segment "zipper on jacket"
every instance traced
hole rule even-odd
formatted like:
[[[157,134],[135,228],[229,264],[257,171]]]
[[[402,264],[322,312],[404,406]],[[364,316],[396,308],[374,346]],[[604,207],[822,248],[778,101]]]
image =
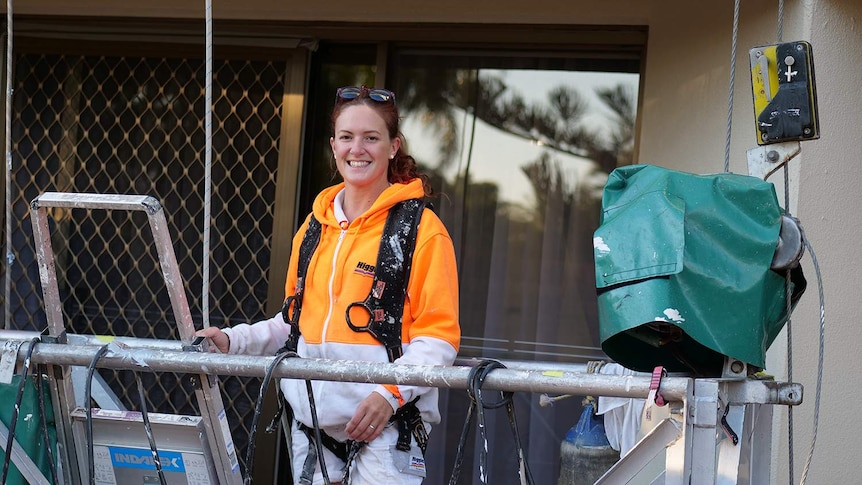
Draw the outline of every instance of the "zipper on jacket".
[[[331,317],[334,304],[333,299],[333,285],[336,272],[336,264],[341,245],[347,233],[347,229],[342,229],[333,252],[333,255],[331,263],[331,271],[328,286],[328,310],[323,325],[321,339],[321,344],[326,343],[326,337]],[[324,350],[323,345],[320,350]]]

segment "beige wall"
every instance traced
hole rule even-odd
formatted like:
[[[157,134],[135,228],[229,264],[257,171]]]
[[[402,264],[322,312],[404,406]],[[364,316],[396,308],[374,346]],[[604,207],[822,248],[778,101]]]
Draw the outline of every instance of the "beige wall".
[[[856,0],[832,1],[787,1],[783,40],[810,40],[814,48],[822,139],[803,143],[803,155],[790,163],[791,210],[800,218],[820,263],[824,281],[827,327],[823,391],[817,446],[808,478],[810,483],[858,483],[862,462],[858,457],[862,438],[862,420],[854,414],[862,397],[862,360],[858,352],[860,337],[854,317],[862,314],[858,280],[862,219],[859,183],[862,179],[862,97],[858,94],[862,85],[862,4]],[[287,20],[518,23],[649,25],[649,42],[643,92],[639,161],[699,173],[723,171],[728,105],[733,2],[664,0],[639,1],[481,0],[440,0],[436,2],[379,1],[372,4],[332,0],[325,2],[214,1],[213,14],[216,18]],[[777,41],[777,1],[744,0],[741,10],[730,164],[732,172],[746,173],[745,150],[755,145],[747,56],[748,48]],[[793,317],[793,363],[795,380],[805,385],[805,402],[795,410],[795,478],[798,483],[811,441],[816,380],[819,318],[816,276],[809,255],[802,260],[810,286]],[[15,3],[15,13],[202,18],[204,1],[154,0],[146,2],[34,0]],[[783,427],[775,439],[776,471],[772,483],[788,483],[786,413],[776,418]],[[782,334],[769,352],[769,372],[785,379],[786,344]],[[784,189],[780,173],[773,178],[782,201]]]
[[[862,314],[859,279],[860,257],[858,249],[862,227],[860,184],[862,180],[862,129],[862,100],[859,95],[862,84],[862,34],[859,23],[862,18],[862,5],[859,1],[807,2],[794,9],[793,16],[799,31],[817,47],[817,83],[820,108],[822,139],[805,145],[798,184],[798,214],[819,260],[823,274],[826,305],[826,349],[823,390],[816,452],[811,468],[811,483],[859,483],[862,466],[859,451],[862,440],[862,422],[857,414],[862,393],[862,359],[859,355],[860,335],[857,318]],[[813,290],[798,310],[794,333],[794,376],[807,385],[806,403],[794,417],[800,424],[796,427],[799,445],[807,448],[811,435],[817,359],[815,336],[819,325],[817,301]],[[810,281],[815,282],[810,262],[807,266]]]

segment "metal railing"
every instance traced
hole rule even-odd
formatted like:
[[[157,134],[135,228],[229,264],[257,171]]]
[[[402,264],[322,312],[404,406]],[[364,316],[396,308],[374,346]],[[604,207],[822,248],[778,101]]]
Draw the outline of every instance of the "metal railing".
[[[771,437],[771,411],[773,405],[798,405],[803,401],[801,384],[752,379],[697,379],[671,376],[661,379],[661,394],[671,405],[670,415],[648,434],[597,483],[619,483],[638,474],[645,464],[665,451],[665,467],[660,476],[667,485],[690,483],[763,483],[769,473],[769,441]],[[584,366],[573,364],[507,362],[505,367],[492,370],[482,384],[483,389],[518,392],[538,392],[617,397],[646,398],[652,389],[653,379],[646,375],[607,375],[587,373]],[[148,372],[166,372],[263,377],[276,358],[185,351],[175,343],[128,338],[120,340],[122,345],[108,352],[98,363],[98,367]],[[464,390],[469,385],[470,361],[451,367],[297,358],[282,359],[271,373],[274,378],[305,379],[428,386]],[[31,344],[37,346],[32,350],[31,362],[65,366],[84,366],[90,362],[100,346],[93,343],[96,336],[75,336],[68,344],[30,343],[33,333],[0,333],[0,341],[19,340],[18,360],[23,360]],[[722,432],[743,437],[739,441],[722,438]]]

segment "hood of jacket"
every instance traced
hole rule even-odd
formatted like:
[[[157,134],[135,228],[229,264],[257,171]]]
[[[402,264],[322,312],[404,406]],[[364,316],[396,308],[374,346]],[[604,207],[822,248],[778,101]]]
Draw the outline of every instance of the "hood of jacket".
[[[381,193],[369,209],[352,221],[351,225],[357,224],[376,223],[378,219],[385,220],[391,207],[397,203],[405,200],[424,197],[424,191],[421,179],[416,178],[406,183],[393,183]],[[324,225],[340,227],[339,222],[335,215],[333,202],[336,196],[346,185],[342,183],[329,187],[320,192],[313,203],[313,213],[316,219]]]

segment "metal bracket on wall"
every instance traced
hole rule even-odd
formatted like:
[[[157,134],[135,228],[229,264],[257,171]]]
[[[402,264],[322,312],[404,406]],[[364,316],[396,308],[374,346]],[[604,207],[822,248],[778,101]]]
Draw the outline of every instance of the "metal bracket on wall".
[[[783,166],[801,152],[800,142],[786,142],[760,146],[751,149],[747,151],[748,175],[765,180],[777,170]]]

